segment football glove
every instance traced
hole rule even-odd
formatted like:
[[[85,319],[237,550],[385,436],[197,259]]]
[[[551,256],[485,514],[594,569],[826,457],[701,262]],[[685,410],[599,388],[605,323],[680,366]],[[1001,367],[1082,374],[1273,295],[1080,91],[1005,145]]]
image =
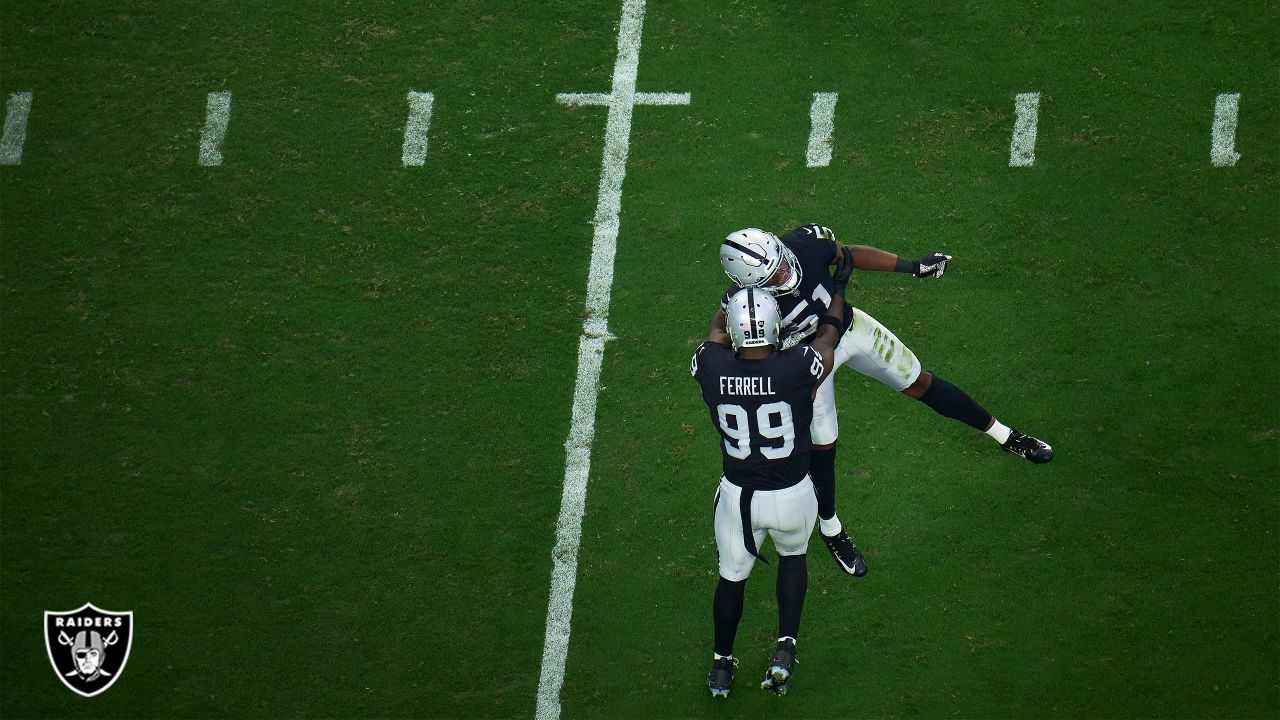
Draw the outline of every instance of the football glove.
[[[931,251],[923,256],[917,263],[917,268],[914,273],[917,278],[932,277],[939,278],[943,276],[948,261],[953,257],[937,251]]]

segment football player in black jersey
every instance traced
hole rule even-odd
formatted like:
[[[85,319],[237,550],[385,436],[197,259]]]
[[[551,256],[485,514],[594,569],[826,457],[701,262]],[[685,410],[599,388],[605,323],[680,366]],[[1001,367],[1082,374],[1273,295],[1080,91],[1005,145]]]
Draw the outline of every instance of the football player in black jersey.
[[[785,695],[794,668],[796,639],[808,580],[806,552],[818,512],[816,494],[808,473],[813,394],[833,367],[833,354],[843,322],[843,289],[853,268],[850,260],[838,262],[831,304],[816,323],[812,343],[781,348],[781,317],[776,299],[764,289],[746,288],[734,294],[726,303],[728,346],[707,340],[693,355],[691,369],[722,441],[723,471],[714,504],[714,524],[718,554],[719,578],[713,601],[714,641],[713,663],[706,682],[713,696],[727,697],[735,674],[734,639],[743,610],[745,585],[766,534],[772,537],[779,556],[776,590],[779,618],[777,645],[760,687]]]
[[[951,256],[931,251],[917,262],[873,247],[837,244],[833,230],[819,224],[806,224],[779,237],[752,227],[729,234],[720,247],[721,266],[733,283],[725,295],[725,299],[743,287],[766,289],[777,298],[782,315],[783,349],[812,338],[831,295],[828,267],[846,256],[857,270],[906,272],[918,277],[942,277]],[[918,358],[892,332],[862,310],[845,305],[848,327],[836,348],[834,360],[918,400],[940,414],[965,423],[995,439],[1004,450],[1036,463],[1048,462],[1054,456],[1050,445],[1002,424],[960,388],[922,368]],[[820,530],[825,544],[845,571],[856,575],[859,568],[847,560],[855,551],[835,511],[835,456],[838,433],[834,395],[834,377],[829,377],[818,389],[814,405],[810,472],[818,494]],[[724,299],[711,325],[710,339],[726,342]]]

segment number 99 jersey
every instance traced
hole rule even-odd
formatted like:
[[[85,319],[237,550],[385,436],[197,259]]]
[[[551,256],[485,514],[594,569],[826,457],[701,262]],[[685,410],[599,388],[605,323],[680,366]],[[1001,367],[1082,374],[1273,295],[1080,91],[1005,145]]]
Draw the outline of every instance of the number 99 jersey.
[[[731,348],[708,340],[697,349],[692,358],[691,373],[698,382],[713,423],[722,439],[723,471],[726,478],[735,485],[758,490],[775,490],[789,487],[803,480],[808,471],[813,405],[811,394],[825,368],[821,357],[807,343],[788,350],[776,351],[765,358],[754,360],[739,358]]]

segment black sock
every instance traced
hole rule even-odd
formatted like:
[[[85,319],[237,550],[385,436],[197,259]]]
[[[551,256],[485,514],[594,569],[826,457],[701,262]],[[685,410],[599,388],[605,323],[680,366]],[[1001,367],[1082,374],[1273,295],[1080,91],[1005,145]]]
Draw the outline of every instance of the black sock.
[[[793,556],[780,556],[777,578],[776,591],[779,613],[779,624],[778,637],[788,636],[798,639],[798,632],[808,579],[806,554]]]
[[[836,446],[829,449],[811,449],[809,471],[814,485],[818,503],[818,516],[829,521],[836,513],[835,500],[835,468]]]
[[[927,390],[919,400],[943,416],[963,422],[983,433],[994,417],[961,389],[943,379],[935,374]]]
[[[744,609],[745,580],[734,582],[721,577],[715,591],[713,605],[714,639],[714,653],[724,656],[731,656],[736,632]]]

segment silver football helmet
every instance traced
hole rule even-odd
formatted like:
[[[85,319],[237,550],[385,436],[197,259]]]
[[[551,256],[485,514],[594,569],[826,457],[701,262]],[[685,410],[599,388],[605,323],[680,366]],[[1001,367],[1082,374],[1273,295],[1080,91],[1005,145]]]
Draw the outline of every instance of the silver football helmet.
[[[773,234],[756,228],[747,228],[728,234],[720,248],[720,257],[722,268],[731,281],[743,288],[760,288],[774,294],[791,293],[796,291],[802,279],[801,269],[794,253]]]
[[[729,300],[726,312],[726,328],[735,351],[747,347],[771,345],[777,347],[779,342],[781,315],[777,302],[770,293],[756,288],[745,288],[735,293]]]

